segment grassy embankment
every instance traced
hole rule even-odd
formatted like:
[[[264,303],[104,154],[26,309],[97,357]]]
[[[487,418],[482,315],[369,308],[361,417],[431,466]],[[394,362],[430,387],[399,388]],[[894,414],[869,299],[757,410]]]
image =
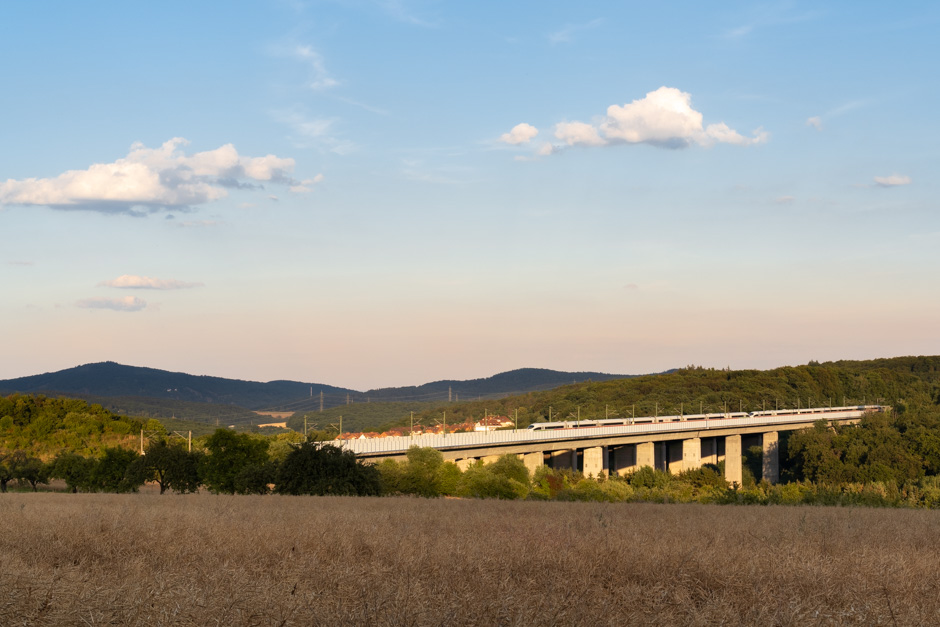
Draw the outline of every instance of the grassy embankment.
[[[940,616],[940,511],[772,507],[751,508],[680,505],[570,503],[350,498],[181,496],[9,494],[0,499],[0,613],[7,624],[250,625],[383,624],[387,625],[596,624],[936,624]]]

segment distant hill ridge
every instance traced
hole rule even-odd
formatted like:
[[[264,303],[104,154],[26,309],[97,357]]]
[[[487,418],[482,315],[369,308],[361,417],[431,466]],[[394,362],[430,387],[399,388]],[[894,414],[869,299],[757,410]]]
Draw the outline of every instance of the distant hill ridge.
[[[416,386],[377,389],[364,392],[325,384],[287,381],[256,382],[174,372],[150,368],[124,365],[113,362],[100,362],[48,373],[0,381],[0,394],[21,393],[74,394],[86,397],[140,397],[175,401],[234,405],[253,410],[260,409],[294,411],[319,408],[321,392],[325,408],[352,402],[406,401],[434,401],[456,399],[496,398],[510,394],[549,389],[562,385],[587,381],[603,381],[631,376],[589,372],[564,372],[535,368],[524,368],[498,374],[491,377],[466,381],[444,380]]]

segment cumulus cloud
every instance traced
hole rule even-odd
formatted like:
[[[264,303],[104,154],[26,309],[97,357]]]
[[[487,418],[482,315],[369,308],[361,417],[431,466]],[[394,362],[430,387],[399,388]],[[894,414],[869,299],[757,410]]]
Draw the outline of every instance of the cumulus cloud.
[[[911,183],[912,181],[911,177],[903,175],[894,174],[884,177],[874,177],[875,185],[882,187],[893,187],[907,185]]]
[[[518,145],[527,143],[537,136],[539,131],[533,126],[526,123],[520,123],[515,126],[507,133],[500,135],[500,141],[512,145]]]
[[[114,279],[101,282],[97,285],[108,287],[123,289],[140,289],[169,290],[184,289],[203,286],[202,283],[187,282],[171,279],[159,279],[150,277],[131,275],[122,275]]]
[[[98,309],[107,309],[117,311],[133,312],[142,310],[147,307],[147,302],[135,296],[130,296],[122,298],[92,298],[81,300],[75,303],[78,308]]]
[[[607,142],[600,137],[597,129],[593,126],[589,124],[581,122],[563,122],[556,125],[554,136],[569,146],[575,145],[594,146],[603,145]]]
[[[257,157],[240,156],[231,143],[209,151],[186,155],[181,148],[189,143],[184,138],[173,138],[158,148],[149,148],[136,142],[126,157],[104,164],[94,164],[85,170],[71,170],[52,178],[10,179],[0,185],[0,205],[43,205],[61,209],[87,209],[115,213],[153,212],[162,209],[181,209],[218,200],[228,195],[227,188],[256,187],[267,182],[295,185],[295,181],[289,176],[294,167],[294,159],[271,156]]]
[[[723,123],[711,124],[703,129],[703,114],[693,109],[691,105],[691,95],[676,88],[663,86],[652,92],[647,93],[645,97],[623,105],[612,105],[608,107],[606,119],[600,124],[600,129],[608,143],[645,143],[666,148],[682,148],[693,144],[708,145],[715,143],[729,143],[739,145],[762,144],[769,136],[758,128],[753,137],[745,137]]]
[[[816,129],[820,131],[823,129],[822,120],[820,116],[814,116],[806,119],[806,125]]]
[[[764,143],[769,139],[769,134],[759,127],[749,136],[743,135],[722,122],[703,125],[703,114],[692,107],[690,94],[675,88],[663,86],[630,103],[609,106],[605,115],[597,117],[592,123],[576,121],[557,123],[554,128],[554,137],[563,143],[547,148],[543,145],[537,150],[540,155],[549,154],[567,146],[585,146],[589,147],[622,144],[645,144],[666,148],[685,148],[693,145],[710,146],[719,143],[746,146]]]

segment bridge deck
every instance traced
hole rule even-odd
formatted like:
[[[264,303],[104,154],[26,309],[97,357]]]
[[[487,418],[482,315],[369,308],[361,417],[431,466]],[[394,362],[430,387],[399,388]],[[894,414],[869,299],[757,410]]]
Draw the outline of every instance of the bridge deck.
[[[433,434],[350,440],[338,440],[329,442],[364,457],[381,457],[403,455],[411,446],[428,447],[444,451],[500,447],[513,448],[520,445],[546,444],[546,448],[556,448],[559,443],[575,441],[600,440],[629,436],[649,435],[658,440],[669,434],[684,434],[694,437],[708,437],[704,432],[696,436],[695,432],[714,431],[716,436],[730,428],[751,431],[756,427],[776,428],[782,430],[801,428],[819,419],[843,421],[859,419],[865,412],[882,411],[886,408],[870,406],[849,408],[823,408],[795,410],[790,413],[778,412],[771,416],[764,415],[733,418],[711,417],[703,419],[671,420],[659,422],[643,422],[638,418],[636,424],[598,427],[578,427],[576,422],[571,422],[572,428],[539,431],[526,429],[467,433]]]

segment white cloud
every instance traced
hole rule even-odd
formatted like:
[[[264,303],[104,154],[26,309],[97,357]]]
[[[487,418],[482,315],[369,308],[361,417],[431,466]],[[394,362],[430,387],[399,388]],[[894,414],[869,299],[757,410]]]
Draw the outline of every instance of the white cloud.
[[[599,126],[608,142],[643,143],[664,147],[675,148],[686,147],[694,143],[708,145],[716,142],[743,145],[763,143],[769,136],[759,129],[752,138],[744,137],[723,123],[712,124],[703,130],[703,115],[691,107],[691,95],[678,89],[664,86],[626,105],[611,105],[607,111],[607,119]]]
[[[142,310],[147,307],[147,302],[135,296],[129,296],[122,298],[91,298],[78,301],[75,306],[82,308],[97,309],[108,309],[118,311],[134,312]]]
[[[289,187],[289,191],[296,193],[302,193],[311,191],[312,187],[318,184],[324,180],[324,176],[321,172],[311,179],[306,179],[297,183]]]
[[[185,282],[172,279],[159,279],[150,277],[131,275],[122,275],[114,279],[102,282],[97,285],[123,289],[139,289],[170,290],[183,289],[203,286],[202,283]]]
[[[822,120],[820,116],[814,116],[806,119],[806,125],[816,129],[820,131],[823,129]]]
[[[294,47],[291,52],[292,56],[305,62],[310,66],[313,77],[308,85],[311,89],[318,90],[325,90],[339,85],[339,81],[333,78],[325,68],[323,57],[310,46],[300,45]]]
[[[641,143],[668,148],[682,148],[694,145],[708,146],[720,143],[744,146],[765,143],[769,138],[769,134],[758,127],[750,137],[741,134],[723,122],[703,126],[703,115],[691,107],[691,95],[674,88],[664,86],[652,92],[647,93],[645,97],[623,105],[611,105],[604,116],[594,124],[576,121],[558,123],[555,128],[555,136],[569,146],[599,146],[615,144],[636,144]],[[552,148],[550,152],[558,151],[556,146]]]
[[[776,204],[792,204],[796,198],[793,196],[787,195],[785,196],[781,196],[776,198],[773,202]]]
[[[598,131],[595,127],[589,124],[581,122],[563,122],[556,125],[554,136],[563,141],[570,146],[577,145],[594,146],[603,145],[607,142],[599,136]]]
[[[515,126],[507,133],[501,134],[499,141],[512,145],[516,145],[528,143],[539,134],[536,127],[526,123],[520,123]]]
[[[228,195],[227,188],[256,188],[266,181],[291,185],[296,183],[289,176],[294,167],[294,159],[271,156],[257,157],[240,156],[231,143],[210,151],[186,155],[181,148],[189,143],[183,138],[174,138],[153,149],[136,142],[126,157],[104,164],[94,164],[85,170],[70,170],[53,178],[10,180],[0,184],[0,205],[42,205],[63,209],[84,209],[115,213],[138,213],[138,207],[149,213],[160,209],[185,208],[218,200]]]
[[[894,174],[884,177],[874,177],[875,185],[882,187],[893,187],[907,185],[912,183],[911,177],[903,175]]]
[[[769,138],[769,134],[761,128],[756,129],[752,137],[746,137],[728,127],[725,123],[721,123],[711,124],[706,127],[704,137],[696,140],[703,145],[708,145],[714,142],[745,146],[749,145],[765,143]]]
[[[549,142],[545,142],[537,149],[536,154],[539,156],[547,156],[552,154],[556,150],[554,146]]]

